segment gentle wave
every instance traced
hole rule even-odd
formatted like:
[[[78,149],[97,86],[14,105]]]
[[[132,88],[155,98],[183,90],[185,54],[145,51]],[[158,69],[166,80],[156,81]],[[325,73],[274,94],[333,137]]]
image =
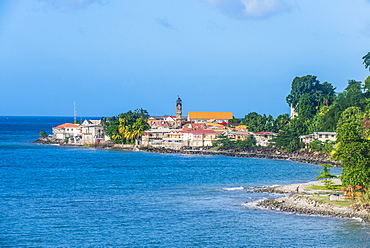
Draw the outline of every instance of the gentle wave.
[[[222,190],[229,191],[242,190],[245,188],[240,186],[238,187],[234,187],[226,188],[222,188]]]

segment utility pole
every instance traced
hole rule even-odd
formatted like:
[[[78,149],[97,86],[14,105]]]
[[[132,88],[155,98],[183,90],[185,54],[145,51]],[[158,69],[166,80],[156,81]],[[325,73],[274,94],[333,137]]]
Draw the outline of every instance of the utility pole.
[[[75,124],[77,120],[76,121],[77,116],[76,105],[74,101],[74,124]]]

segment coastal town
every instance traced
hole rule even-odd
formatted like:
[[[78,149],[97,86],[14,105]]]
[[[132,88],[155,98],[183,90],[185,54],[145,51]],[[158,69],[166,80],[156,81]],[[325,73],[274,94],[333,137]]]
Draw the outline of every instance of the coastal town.
[[[194,148],[215,146],[216,142],[224,137],[234,141],[244,141],[248,139],[254,139],[254,146],[263,147],[270,147],[274,145],[273,138],[276,137],[277,133],[265,131],[257,132],[252,132],[248,130],[248,126],[230,122],[234,117],[232,112],[190,112],[184,117],[182,107],[182,101],[179,97],[176,101],[176,115],[170,116],[150,116],[146,121],[151,129],[145,130],[138,137],[133,144],[117,144],[107,135],[101,119],[97,120],[85,120],[81,123],[64,123],[52,128],[53,134],[47,137],[55,143],[67,145],[85,146],[90,145],[110,145],[118,147],[123,146],[130,148],[151,147],[178,150],[184,147],[190,147]],[[330,141],[335,143],[337,132],[313,132],[312,134],[300,136],[301,141],[308,146],[312,141],[317,140],[324,142]]]

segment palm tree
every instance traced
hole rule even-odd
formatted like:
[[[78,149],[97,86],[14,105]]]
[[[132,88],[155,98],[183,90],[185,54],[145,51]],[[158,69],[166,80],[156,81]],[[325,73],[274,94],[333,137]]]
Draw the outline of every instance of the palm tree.
[[[145,131],[149,129],[150,127],[147,122],[143,119],[142,118],[138,118],[133,125],[134,132],[135,138],[136,139],[138,139],[142,137]]]
[[[134,126],[129,125],[125,127],[124,137],[128,140],[133,140],[135,137],[135,131],[133,127]]]
[[[363,64],[365,65],[365,68],[369,68],[369,72],[370,70],[370,52],[368,52],[362,59],[364,60]]]

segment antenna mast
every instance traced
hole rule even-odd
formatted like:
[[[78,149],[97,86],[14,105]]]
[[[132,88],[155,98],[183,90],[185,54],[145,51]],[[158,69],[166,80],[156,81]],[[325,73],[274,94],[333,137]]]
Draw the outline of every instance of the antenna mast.
[[[74,123],[76,123],[77,119],[76,121],[77,116],[76,105],[74,101]]]

